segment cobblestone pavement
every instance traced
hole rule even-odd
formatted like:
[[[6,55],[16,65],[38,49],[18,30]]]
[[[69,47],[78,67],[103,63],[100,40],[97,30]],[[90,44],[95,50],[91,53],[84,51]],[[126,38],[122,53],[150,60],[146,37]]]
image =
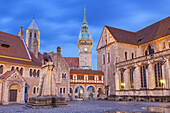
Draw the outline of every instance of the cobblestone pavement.
[[[29,108],[24,105],[8,105],[4,106],[0,105],[0,113],[19,113],[17,112],[24,113],[105,113],[130,112],[136,113],[147,112],[157,112],[170,113],[170,103],[166,103],[150,102],[124,102],[108,101],[97,100],[93,101],[70,101],[66,103],[70,106],[69,107],[61,108],[51,108],[33,109]]]

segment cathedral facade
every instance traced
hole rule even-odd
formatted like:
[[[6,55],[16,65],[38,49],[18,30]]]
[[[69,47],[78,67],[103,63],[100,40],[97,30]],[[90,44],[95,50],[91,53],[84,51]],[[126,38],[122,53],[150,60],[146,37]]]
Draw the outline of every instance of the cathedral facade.
[[[170,101],[169,94],[170,96],[170,17],[168,17],[143,29],[136,32],[132,32],[120,29],[107,26],[104,27],[102,34],[97,47],[97,64],[98,70],[102,70],[105,74],[105,84],[108,88],[108,94],[111,98],[115,100],[148,101]]]

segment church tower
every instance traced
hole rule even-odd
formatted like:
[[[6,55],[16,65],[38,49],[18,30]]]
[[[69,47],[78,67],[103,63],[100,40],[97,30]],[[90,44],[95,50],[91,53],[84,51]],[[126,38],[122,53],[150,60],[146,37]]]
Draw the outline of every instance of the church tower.
[[[34,57],[38,57],[38,53],[40,48],[40,32],[38,27],[35,21],[35,19],[33,16],[33,20],[26,31],[26,44],[30,52],[34,52],[32,53],[36,56]]]
[[[92,69],[92,52],[93,40],[91,35],[91,31],[89,34],[88,29],[88,25],[86,15],[86,8],[84,8],[84,16],[81,30],[79,36],[78,42],[79,56],[79,68],[82,69]]]

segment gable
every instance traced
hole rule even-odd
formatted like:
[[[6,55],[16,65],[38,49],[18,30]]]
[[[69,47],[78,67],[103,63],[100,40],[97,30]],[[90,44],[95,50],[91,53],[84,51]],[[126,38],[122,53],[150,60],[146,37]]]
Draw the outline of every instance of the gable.
[[[5,80],[14,81],[14,80],[17,81],[21,81],[25,82],[25,80],[17,70],[11,70],[13,71],[8,71],[4,73],[1,77],[1,79],[5,81]]]
[[[116,42],[116,40],[112,35],[106,26],[105,26],[102,32],[100,39],[98,43],[97,49],[99,49],[106,46],[106,41],[107,43],[108,44],[112,44],[110,43]]]

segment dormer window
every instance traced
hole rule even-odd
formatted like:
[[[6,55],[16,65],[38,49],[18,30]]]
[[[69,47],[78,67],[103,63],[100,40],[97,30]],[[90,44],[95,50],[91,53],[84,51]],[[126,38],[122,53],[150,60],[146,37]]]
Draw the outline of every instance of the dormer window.
[[[11,47],[7,44],[3,43],[2,42],[1,47],[6,48],[7,48]]]

